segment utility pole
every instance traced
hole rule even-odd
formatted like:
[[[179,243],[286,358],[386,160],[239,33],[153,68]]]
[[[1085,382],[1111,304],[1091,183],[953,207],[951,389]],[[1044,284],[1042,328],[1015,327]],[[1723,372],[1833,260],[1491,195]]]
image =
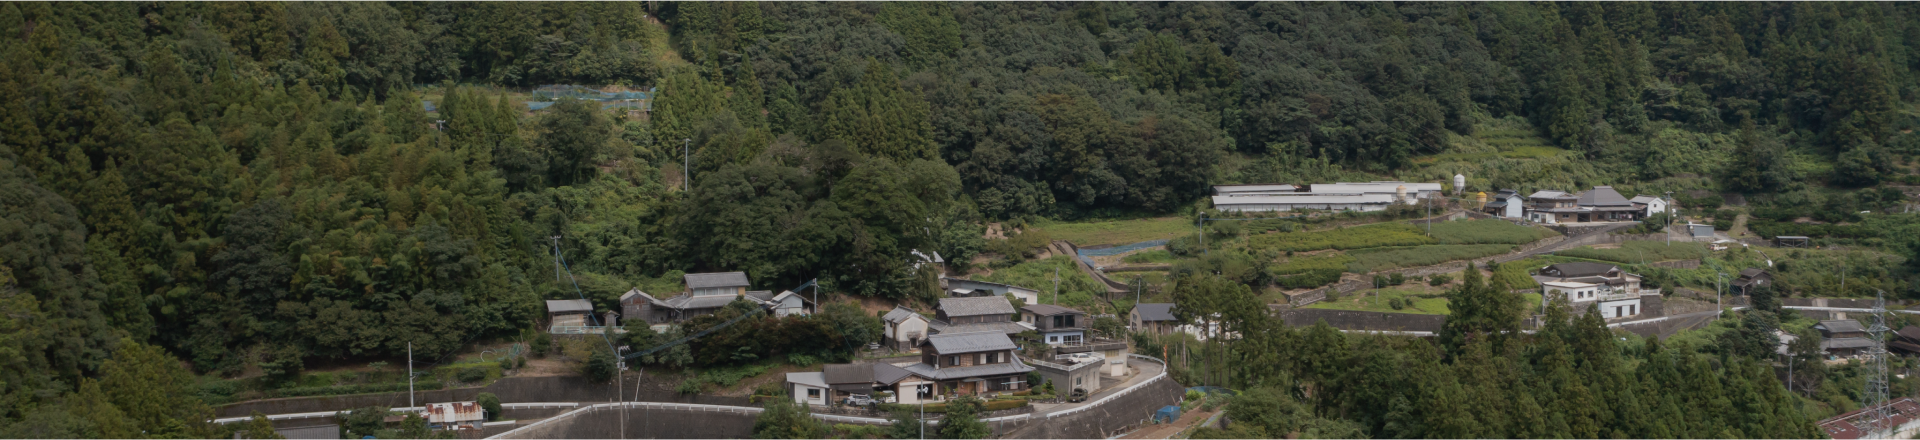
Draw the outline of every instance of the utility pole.
[[[1670,247],[1672,235],[1671,227],[1673,218],[1672,211],[1672,191],[1666,191],[1667,202],[1666,209],[1668,215],[1666,219],[1667,227],[1665,228],[1667,233],[1666,236],[1667,246]]]
[[[1054,293],[1053,298],[1055,300],[1054,304],[1058,304],[1058,289],[1059,281],[1058,272],[1058,268],[1056,265],[1054,272],[1053,279],[1053,289]]]
[[[1863,423],[1855,423],[1865,431],[1861,438],[1874,438],[1881,435],[1890,435],[1895,428],[1892,422],[1889,402],[1888,373],[1886,362],[1888,355],[1885,346],[1885,333],[1889,331],[1885,321],[1885,310],[1884,291],[1880,291],[1877,296],[1875,305],[1872,310],[1874,321],[1867,331],[1874,344],[1869,349],[1869,358],[1864,366],[1867,368],[1865,389],[1862,398],[1865,411],[1862,415]]]
[[[691,178],[690,171],[690,138],[685,138],[683,144],[683,178],[686,191],[690,191]]]
[[[408,342],[408,374],[409,396],[409,407],[415,407],[414,390],[414,376],[413,372],[411,342]]]
[[[1716,321],[1724,312],[1724,307],[1721,295],[1722,295],[1722,286],[1724,283],[1725,273],[1723,272],[1716,271]]]

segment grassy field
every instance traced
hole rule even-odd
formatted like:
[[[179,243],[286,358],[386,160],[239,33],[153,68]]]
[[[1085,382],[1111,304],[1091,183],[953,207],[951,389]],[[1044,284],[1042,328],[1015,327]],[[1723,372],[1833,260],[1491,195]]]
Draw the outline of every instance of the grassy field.
[[[1100,245],[1120,245],[1160,239],[1169,239],[1182,234],[1195,234],[1194,222],[1190,219],[1181,217],[1158,218],[1080,222],[1046,222],[1035,224],[1038,228],[1047,231],[1052,239],[1068,241],[1082,247]]]
[[[1354,258],[1343,253],[1337,252],[1310,256],[1301,256],[1289,258],[1285,262],[1274,265],[1273,269],[1274,273],[1283,275],[1303,273],[1310,270],[1321,269],[1333,269],[1346,270],[1349,264],[1355,262]]]
[[[1173,262],[1176,258],[1172,253],[1164,249],[1155,249],[1129,254],[1123,258],[1123,262],[1131,264],[1140,264],[1169,263]]]
[[[1443,296],[1424,299],[1421,295],[1432,296],[1439,293],[1438,289],[1421,286],[1412,288],[1399,287],[1356,292],[1333,301],[1323,301],[1304,307],[1311,309],[1347,310],[1376,312],[1443,315],[1450,314],[1449,301]],[[1539,310],[1541,294],[1536,293],[1525,294],[1524,304],[1531,310]],[[1391,307],[1392,298],[1398,298],[1407,302],[1402,309],[1396,310]]]
[[[1431,265],[1451,261],[1485,257],[1506,253],[1513,250],[1513,245],[1497,244],[1480,244],[1478,245],[1434,245],[1365,249],[1348,252],[1356,261],[1349,265],[1349,270],[1356,273],[1364,273],[1384,270]]]
[[[1442,315],[1449,314],[1448,300],[1443,297],[1425,298],[1415,296],[1427,292],[1389,288],[1357,292],[1332,301],[1320,301],[1305,308],[1419,314],[1433,314]],[[1411,305],[1398,310],[1392,309],[1390,299],[1411,300]]]
[[[1495,219],[1485,219],[1443,222],[1432,225],[1432,238],[1443,244],[1525,244],[1556,235],[1552,230],[1540,227],[1529,227],[1516,225],[1508,221]]]
[[[1327,249],[1359,249],[1389,246],[1409,246],[1437,243],[1434,239],[1426,236],[1423,230],[1406,223],[1389,222],[1362,226],[1339,228],[1325,231],[1268,233],[1250,237],[1248,245],[1252,250],[1307,251]]]
[[[1056,303],[1053,292],[1053,276],[1057,273],[1060,279],[1057,304],[1091,311],[1100,294],[1105,291],[1101,284],[1075,266],[1072,257],[1057,256],[1048,259],[1027,261],[1008,268],[995,270],[992,274],[971,277],[983,281],[1001,283],[1030,288],[1041,292],[1038,299],[1043,303]]]
[[[1588,246],[1557,252],[1557,255],[1625,263],[1653,262],[1673,260],[1696,259],[1708,254],[1705,244],[1686,242],[1676,242],[1669,245],[1663,241],[1627,241],[1622,243],[1620,248],[1608,249],[1596,249]]]

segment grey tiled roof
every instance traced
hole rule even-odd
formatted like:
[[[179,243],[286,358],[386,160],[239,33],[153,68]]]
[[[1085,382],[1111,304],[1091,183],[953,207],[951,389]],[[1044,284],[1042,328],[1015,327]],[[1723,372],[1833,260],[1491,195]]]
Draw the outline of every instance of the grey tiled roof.
[[[963,324],[951,324],[935,320],[929,320],[929,325],[933,334],[948,334],[990,332],[998,332],[1009,335],[1017,334],[1029,330],[1034,328],[1027,327],[1018,322],[1007,321],[983,323]]]
[[[762,302],[770,301],[775,295],[772,291],[748,291],[744,294]]]
[[[1856,320],[1847,319],[1845,320],[1832,320],[1822,321],[1817,325],[1832,333],[1842,333],[1865,332],[1866,330],[1864,326]]]
[[[952,354],[982,352],[1013,349],[1017,347],[1005,333],[988,331],[989,332],[945,333],[929,336],[928,341],[940,354]]]
[[[1083,315],[1087,313],[1073,309],[1056,305],[1044,304],[1036,304],[1034,305],[1028,305],[1022,308],[1024,311],[1042,316],[1048,316],[1064,314],[1079,314]]]
[[[672,308],[685,310],[690,309],[696,309],[717,308],[722,307],[738,298],[734,295],[720,295],[698,296],[684,295],[664,301],[666,305]]]
[[[1577,203],[1580,206],[1631,206],[1631,202],[1624,197],[1610,186],[1596,186],[1591,190],[1581,195]]]
[[[1170,312],[1174,305],[1171,303],[1142,303],[1135,306],[1141,317],[1142,321],[1150,322],[1157,321],[1174,321],[1178,319]]]
[[[912,375],[910,371],[894,365],[881,362],[872,363],[872,378],[874,382],[886,385],[893,385]]]
[[[835,385],[840,384],[866,384],[874,381],[874,369],[868,364],[830,364],[823,367],[823,373],[827,384]]]
[[[588,301],[583,299],[574,299],[570,300],[547,300],[546,304],[549,313],[565,313],[592,312],[594,308],[592,304]]]
[[[683,275],[688,290],[695,289],[721,287],[746,287],[750,285],[745,272],[724,272],[720,273],[700,273]]]
[[[882,317],[884,321],[898,324],[910,318],[915,316],[919,316],[918,313],[900,306],[897,306]]]
[[[907,366],[903,368],[916,375],[935,380],[948,380],[1013,374],[1026,373],[1034,370],[1034,368],[1025,364],[1015,356],[1010,362],[1006,363],[961,367],[936,368],[931,365],[920,363]]]
[[[1005,297],[997,296],[955,298],[951,297],[939,299],[939,305],[948,317],[963,316],[973,316],[997,314],[1012,315],[1015,311],[1011,304]]]

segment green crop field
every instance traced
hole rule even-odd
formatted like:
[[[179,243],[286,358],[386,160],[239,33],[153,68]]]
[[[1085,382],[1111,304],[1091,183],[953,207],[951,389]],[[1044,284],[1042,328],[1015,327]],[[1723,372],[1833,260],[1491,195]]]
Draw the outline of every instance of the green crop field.
[[[1273,272],[1277,274],[1286,275],[1303,273],[1311,270],[1322,269],[1335,269],[1344,271],[1355,259],[1347,254],[1335,252],[1325,254],[1293,257],[1284,262],[1273,265]]]
[[[1111,220],[1080,222],[1045,222],[1036,224],[1038,228],[1046,231],[1054,240],[1064,240],[1082,247],[1100,245],[1120,245],[1160,239],[1168,239],[1184,234],[1192,235],[1196,232],[1193,220],[1181,217],[1164,217],[1127,220]]]
[[[1705,244],[1686,242],[1675,242],[1670,245],[1663,241],[1628,241],[1621,243],[1621,248],[1605,249],[1597,249],[1585,246],[1568,250],[1556,252],[1556,255],[1626,263],[1652,262],[1673,260],[1696,259],[1709,254]]]
[[[1547,228],[1520,226],[1504,220],[1490,219],[1443,222],[1432,224],[1432,237],[1442,244],[1526,244],[1558,234]]]
[[[1513,250],[1513,245],[1497,244],[1481,244],[1479,245],[1429,245],[1355,250],[1348,253],[1357,261],[1349,265],[1349,270],[1356,273],[1365,273],[1384,270],[1431,265],[1451,261],[1478,258],[1502,254]]]
[[[1355,292],[1335,300],[1317,302],[1303,308],[1314,309],[1347,310],[1375,312],[1450,315],[1449,300],[1443,296],[1427,298],[1420,295],[1432,296],[1438,292],[1398,288],[1383,289]],[[1540,308],[1541,295],[1537,293],[1526,293],[1524,303],[1528,310],[1536,310]],[[1396,310],[1391,307],[1393,298],[1399,298],[1404,302],[1401,309]]]
[[[1175,260],[1175,256],[1170,252],[1164,249],[1152,249],[1129,254],[1121,260],[1126,263],[1133,264],[1170,263]]]
[[[1327,249],[1359,249],[1389,246],[1406,246],[1436,244],[1435,240],[1424,235],[1424,231],[1406,223],[1391,222],[1360,226],[1321,231],[1285,232],[1261,234],[1250,237],[1248,247],[1253,250],[1308,251]]]

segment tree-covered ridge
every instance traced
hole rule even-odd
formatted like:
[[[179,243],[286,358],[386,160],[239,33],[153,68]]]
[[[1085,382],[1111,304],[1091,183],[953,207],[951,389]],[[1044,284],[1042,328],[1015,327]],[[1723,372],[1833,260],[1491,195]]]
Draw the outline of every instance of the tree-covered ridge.
[[[677,273],[744,269],[758,288],[783,289],[817,277],[828,292],[906,299],[937,294],[909,252],[934,250],[962,268],[982,249],[986,220],[1188,211],[1215,183],[1444,178],[1466,172],[1473,188],[1571,189],[1594,184],[1772,194],[1757,229],[1802,228],[1787,221],[1815,208],[1840,213],[1896,206],[1899,195],[1825,195],[1809,182],[1857,188],[1893,178],[1915,146],[1910,134],[1920,36],[1911,5],[1891,3],[3,3],[0,9],[0,187],[0,321],[1,424],[87,409],[68,408],[116,355],[151,357],[154,344],[206,375],[296,371],[308,360],[396,356],[410,343],[426,358],[537,326],[540,300],[586,297],[603,310],[636,285],[670,296]],[[660,89],[644,119],[568,101],[534,114],[520,104],[525,88],[556,82]],[[108,436],[117,422],[103,421],[54,433]],[[553,274],[556,246],[574,279]]]
[[[1522,333],[1523,301],[1499,280],[1484,281],[1476,269],[1462,273],[1463,283],[1449,292],[1454,310],[1438,340],[1344,333],[1323,323],[1298,330],[1266,315],[1264,306],[1253,301],[1243,285],[1215,276],[1191,276],[1177,280],[1175,315],[1186,317],[1217,316],[1224,331],[1239,332],[1240,339],[1212,339],[1194,357],[1208,357],[1209,372],[1176,371],[1176,376],[1207,377],[1214,383],[1245,390],[1228,405],[1231,430],[1201,429],[1195,438],[1277,438],[1297,433],[1310,438],[1813,438],[1823,436],[1796,397],[1788,393],[1768,365],[1772,346],[1760,342],[1758,350],[1736,349],[1749,334],[1771,337],[1770,330],[1735,331],[1714,346],[1666,346],[1661,340],[1614,333],[1592,308],[1575,318],[1563,300],[1550,305],[1542,329]]]

